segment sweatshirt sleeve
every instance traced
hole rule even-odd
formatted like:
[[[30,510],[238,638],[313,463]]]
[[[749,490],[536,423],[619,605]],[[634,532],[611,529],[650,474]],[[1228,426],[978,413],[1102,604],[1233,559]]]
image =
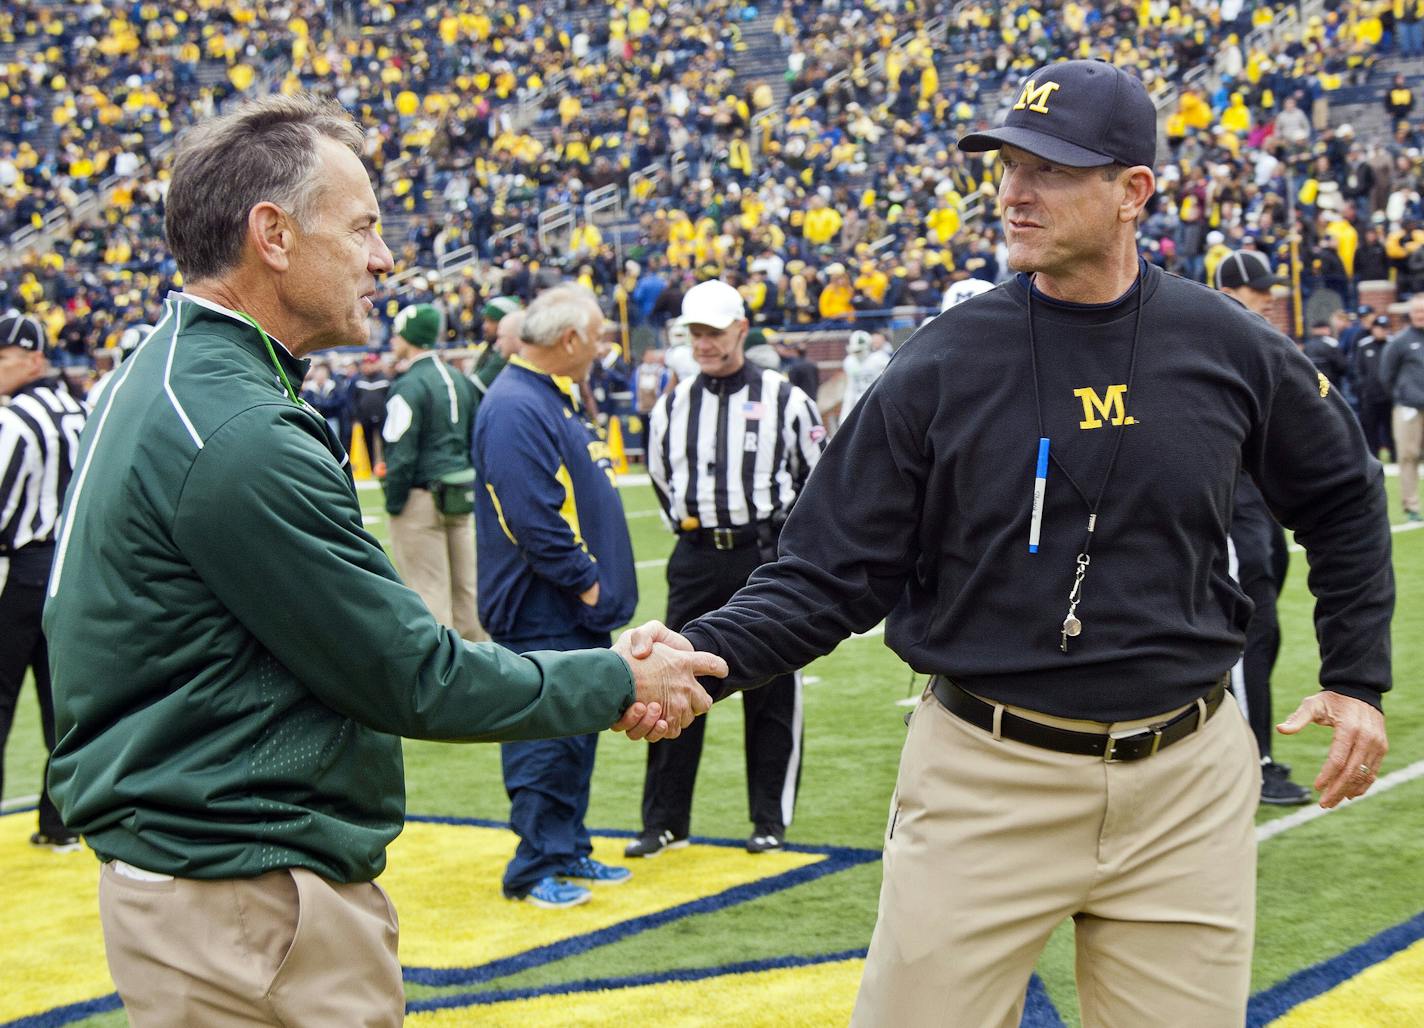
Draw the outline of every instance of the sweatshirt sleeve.
[[[793,385],[788,385],[786,402],[781,406],[784,412],[782,429],[784,446],[796,496],[800,496],[810,473],[818,463],[825,446],[825,434],[814,401],[803,391]]]
[[[1389,341],[1382,351],[1378,373],[1381,382],[1389,399],[1393,400],[1395,382],[1399,369],[1403,352],[1401,341],[1396,338]]]
[[[535,418],[510,417],[502,422],[498,454],[483,453],[481,462],[486,486],[491,490],[503,514],[505,525],[531,570],[557,587],[579,594],[598,581],[598,568],[582,537],[579,512],[570,471],[563,460],[556,436],[547,424]]]
[[[1293,531],[1306,552],[1309,565],[1308,587],[1316,599],[1315,623],[1321,658],[1320,686],[1379,706],[1391,683],[1389,627],[1395,600],[1383,469],[1369,453],[1358,422],[1341,397],[1311,363],[1283,338],[1273,337],[1266,345],[1276,344],[1273,386],[1257,426],[1242,448],[1245,466],[1280,523]]]
[[[670,430],[669,417],[672,395],[672,391],[668,391],[656,401],[648,417],[648,440],[646,464],[651,484],[657,498],[664,523],[669,529],[676,531],[678,526],[673,516],[671,501],[671,470],[664,456],[663,449]]]
[[[405,394],[411,390],[408,384],[405,389],[393,387],[387,404],[386,417],[382,431],[386,469],[384,487],[386,512],[393,515],[401,513],[407,503],[410,491],[414,485],[419,443],[421,437],[423,413],[419,402],[413,403]]]
[[[402,584],[377,541],[361,525],[359,508],[343,473],[300,409],[273,405],[248,410],[206,439],[187,476],[175,515],[174,540],[221,605],[328,707],[377,730],[408,737],[447,740],[511,740],[557,737],[607,729],[635,698],[630,674],[624,661],[610,650],[517,655],[492,643],[469,643],[434,619],[416,593]]]
[[[868,395],[822,456],[781,533],[778,560],[759,569],[725,606],[694,621],[682,631],[695,647],[721,654],[732,669],[726,687],[751,687],[829,653],[842,639],[877,625],[899,599],[918,554],[917,517],[923,506],[925,456],[923,435],[915,433],[889,399],[892,389],[879,389]]]

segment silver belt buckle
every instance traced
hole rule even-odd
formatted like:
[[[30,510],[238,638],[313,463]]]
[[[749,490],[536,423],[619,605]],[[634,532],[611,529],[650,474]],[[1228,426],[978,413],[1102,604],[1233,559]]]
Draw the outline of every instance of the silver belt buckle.
[[[1105,763],[1114,763],[1121,762],[1114,757],[1118,741],[1139,738],[1150,732],[1153,738],[1151,748],[1145,756],[1138,759],[1145,759],[1156,754],[1160,747],[1162,736],[1162,725],[1152,725],[1145,731],[1122,732],[1109,734],[1107,744],[1103,758]]]
[[[734,533],[731,528],[713,528],[713,535],[714,547],[719,550],[730,550],[734,548],[735,542]]]

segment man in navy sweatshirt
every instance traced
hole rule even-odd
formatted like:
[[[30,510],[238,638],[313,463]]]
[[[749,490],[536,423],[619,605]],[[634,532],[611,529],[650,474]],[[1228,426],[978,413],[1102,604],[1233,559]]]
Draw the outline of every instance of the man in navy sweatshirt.
[[[1222,702],[1226,675],[1241,653],[1252,604],[1229,575],[1227,538],[1238,474],[1243,468],[1308,552],[1322,662],[1320,686],[1280,728],[1292,733],[1313,722],[1333,727],[1334,743],[1315,785],[1326,808],[1368,790],[1387,749],[1380,696],[1390,685],[1388,633],[1394,595],[1383,476],[1345,402],[1283,335],[1227,297],[1139,261],[1134,226],[1155,189],[1156,112],[1140,81],[1106,63],[1070,60],[1032,73],[1002,127],[959,139],[963,151],[999,150],[1003,220],[1014,279],[952,308],[908,340],[835,437],[786,524],[776,564],[761,568],[728,604],[685,627],[686,639],[729,660],[733,688],[802,666],[885,618],[887,644],[931,681],[912,717],[887,826],[880,912],[853,1018],[856,1025],[1017,1025],[1033,963],[1057,924],[1074,919],[1084,1024],[1241,1025],[1249,991],[1255,900],[1255,814],[1260,787],[1256,744],[1235,703]]]

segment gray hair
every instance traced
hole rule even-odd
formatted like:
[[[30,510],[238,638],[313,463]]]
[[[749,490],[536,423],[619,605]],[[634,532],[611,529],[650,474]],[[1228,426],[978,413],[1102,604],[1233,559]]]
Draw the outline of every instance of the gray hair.
[[[564,284],[552,288],[540,294],[527,309],[520,337],[523,342],[540,347],[554,346],[569,330],[588,332],[602,322],[603,314],[595,295],[585,287],[574,284]]]
[[[321,187],[317,150],[320,139],[329,138],[359,155],[364,134],[351,116],[336,101],[301,93],[293,96],[272,95],[244,103],[235,111],[192,128],[180,140],[166,201],[165,232],[169,248],[186,281],[214,277],[236,266],[241,256],[250,210],[260,202],[272,202],[288,213],[305,229]]]
[[[500,320],[497,330],[497,337],[502,336],[522,337],[522,330],[526,315],[525,310],[516,310],[507,314]]]

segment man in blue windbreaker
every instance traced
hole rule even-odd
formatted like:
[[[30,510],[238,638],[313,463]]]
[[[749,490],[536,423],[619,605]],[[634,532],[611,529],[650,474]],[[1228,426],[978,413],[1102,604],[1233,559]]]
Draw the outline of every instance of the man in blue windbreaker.
[[[559,286],[544,293],[527,309],[520,352],[491,386],[477,414],[473,438],[474,465],[481,471],[476,491],[480,618],[494,639],[517,652],[535,649],[573,650],[611,645],[611,631],[630,620],[638,599],[631,544],[606,449],[578,403],[578,385],[590,371],[604,320],[593,294],[579,286]],[[566,739],[504,744],[502,750],[504,781],[511,800],[511,825],[521,840],[502,881],[505,896],[555,910],[589,901],[589,884],[621,884],[631,872],[592,860],[590,837],[584,823],[598,738],[591,734]]]

